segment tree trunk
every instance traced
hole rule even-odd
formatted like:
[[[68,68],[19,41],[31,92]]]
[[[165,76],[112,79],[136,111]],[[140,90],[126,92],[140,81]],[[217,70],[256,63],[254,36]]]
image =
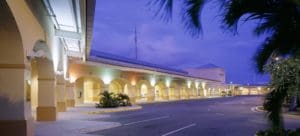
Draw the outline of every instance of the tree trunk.
[[[292,96],[291,99],[289,109],[289,111],[297,111],[297,96]]]

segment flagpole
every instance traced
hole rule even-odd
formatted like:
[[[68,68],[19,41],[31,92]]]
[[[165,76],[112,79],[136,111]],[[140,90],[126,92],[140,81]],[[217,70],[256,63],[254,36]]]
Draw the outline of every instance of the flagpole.
[[[135,25],[135,31],[134,29],[135,33],[134,39],[135,45],[135,59],[138,60],[138,51],[137,38],[137,30]]]

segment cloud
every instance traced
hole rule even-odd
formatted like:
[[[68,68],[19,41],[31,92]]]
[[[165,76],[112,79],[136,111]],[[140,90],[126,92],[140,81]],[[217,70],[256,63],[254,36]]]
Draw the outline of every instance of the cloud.
[[[147,7],[145,7],[145,1],[141,0],[120,0],[108,1],[100,0],[97,2],[94,29],[94,34],[92,44],[92,49],[106,52],[121,56],[134,58],[135,54],[134,33],[134,28],[137,27],[138,49],[139,59],[145,61],[157,64],[179,68],[193,67],[202,65],[208,63],[212,63],[216,65],[224,67],[227,73],[227,79],[234,82],[246,82],[253,81],[255,73],[252,58],[257,48],[264,39],[264,36],[260,38],[255,37],[250,30],[255,26],[255,22],[253,22],[239,26],[239,35],[234,35],[230,32],[220,28],[219,17],[217,16],[216,9],[209,6],[204,7],[202,19],[204,34],[201,38],[196,39],[185,33],[181,23],[178,19],[174,19],[173,22],[168,23],[156,20],[153,19],[153,13],[147,12]],[[261,77],[257,76],[257,81]]]

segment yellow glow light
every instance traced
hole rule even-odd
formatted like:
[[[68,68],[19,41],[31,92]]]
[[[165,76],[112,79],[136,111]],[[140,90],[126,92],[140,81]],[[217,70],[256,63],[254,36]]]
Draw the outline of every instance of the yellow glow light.
[[[70,79],[70,83],[74,83],[76,79],[74,76],[70,76],[69,81]]]
[[[166,82],[165,83],[167,87],[170,87],[171,80],[170,79],[166,79]]]
[[[191,81],[187,81],[187,84],[188,88],[191,88]]]
[[[136,81],[135,80],[131,80],[131,85],[134,86],[136,85]]]
[[[109,75],[105,75],[104,77],[103,75],[103,79],[102,77],[104,84],[108,85],[109,83],[110,85],[111,80],[112,82],[112,77]]]
[[[261,90],[261,87],[257,87],[258,90]]]
[[[205,89],[206,84],[207,83],[203,82],[201,84],[203,89],[204,87]]]
[[[199,87],[199,82],[197,81],[196,80],[195,85],[196,89],[200,88]]]
[[[150,80],[150,82],[151,86],[155,86],[156,82],[155,77],[151,77]]]

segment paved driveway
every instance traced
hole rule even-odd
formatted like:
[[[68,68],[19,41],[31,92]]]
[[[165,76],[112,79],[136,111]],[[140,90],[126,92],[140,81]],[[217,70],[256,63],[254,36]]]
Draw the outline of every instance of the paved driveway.
[[[242,96],[240,97],[233,97],[209,99],[193,100],[164,103],[144,104],[142,110],[108,114],[111,116],[107,118],[96,119],[95,121],[119,122],[123,125],[114,128],[88,133],[94,135],[117,136],[196,136],[253,136],[257,130],[268,128],[267,125],[264,113],[252,111],[251,108],[262,104],[262,97],[256,96]],[[292,128],[300,127],[300,118],[288,116],[289,117],[285,117],[287,127]]]

